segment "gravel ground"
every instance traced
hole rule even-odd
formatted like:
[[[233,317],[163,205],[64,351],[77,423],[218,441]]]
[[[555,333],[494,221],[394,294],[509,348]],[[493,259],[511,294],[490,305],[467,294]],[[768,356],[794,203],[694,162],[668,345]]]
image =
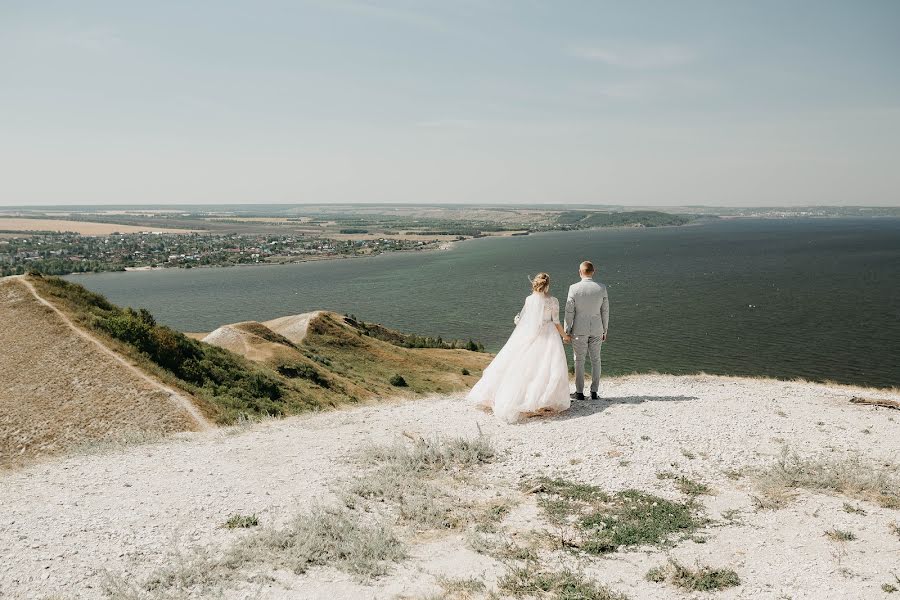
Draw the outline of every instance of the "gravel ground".
[[[710,483],[716,494],[700,498],[708,517],[721,521],[722,513],[736,509],[737,523],[707,528],[705,544],[687,540],[671,550],[637,549],[585,562],[581,567],[593,578],[635,598],[686,598],[691,594],[644,580],[644,573],[670,555],[691,566],[696,562],[735,569],[743,584],[715,594],[715,598],[869,599],[882,597],[881,584],[893,581],[892,569],[900,575],[900,536],[889,525],[900,520],[900,512],[854,500],[867,514],[844,512],[845,497],[802,493],[786,509],[756,512],[750,478],[729,479],[728,470],[769,465],[786,445],[802,455],[855,456],[881,462],[900,462],[900,412],[848,404],[854,394],[899,400],[900,393],[798,382],[718,377],[646,375],[604,380],[603,400],[579,402],[563,415],[508,426],[452,397],[381,404],[209,432],[179,434],[160,442],[49,461],[0,476],[0,598],[99,598],[107,571],[130,579],[197,547],[222,547],[244,533],[220,528],[229,515],[256,513],[263,525],[277,525],[316,502],[329,501],[337,484],[354,473],[352,457],[363,444],[392,442],[403,434],[473,436],[480,430],[491,438],[502,459],[477,471],[483,485],[494,486],[502,493],[515,493],[522,478],[542,474],[561,476],[615,490],[635,488],[678,499],[671,481],[656,478],[659,471],[674,470]],[[504,567],[468,549],[460,535],[447,535],[414,541],[412,558],[398,566],[391,576],[364,584],[337,570],[316,568],[301,577],[279,572],[276,583],[225,592],[225,598],[417,598],[437,593],[436,576],[479,576],[492,586]],[[525,496],[508,520],[510,527],[526,530],[537,520],[533,498]],[[824,531],[835,527],[853,531],[858,539],[840,545],[824,537]]]

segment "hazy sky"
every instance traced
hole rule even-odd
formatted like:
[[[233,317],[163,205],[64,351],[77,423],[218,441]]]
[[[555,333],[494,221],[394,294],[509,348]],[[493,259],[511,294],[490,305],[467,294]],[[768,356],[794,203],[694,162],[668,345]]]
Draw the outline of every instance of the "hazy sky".
[[[765,205],[828,204],[900,205],[900,0],[759,0],[563,1],[510,0],[376,1],[351,0],[65,1],[0,0],[0,204],[298,202],[438,202]]]

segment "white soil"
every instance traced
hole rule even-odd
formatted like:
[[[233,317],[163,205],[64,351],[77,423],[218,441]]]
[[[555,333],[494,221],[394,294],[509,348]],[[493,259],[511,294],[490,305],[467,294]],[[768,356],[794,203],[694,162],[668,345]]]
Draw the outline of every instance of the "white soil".
[[[707,528],[705,543],[686,541],[669,550],[637,549],[583,562],[585,574],[635,599],[691,598],[691,594],[643,579],[648,569],[664,563],[668,554],[691,566],[697,562],[736,570],[742,585],[701,598],[869,599],[882,597],[881,584],[893,581],[890,570],[900,573],[900,537],[888,528],[900,512],[853,500],[868,514],[850,514],[841,509],[846,498],[802,492],[790,506],[776,511],[755,511],[750,479],[729,480],[725,470],[769,465],[786,444],[802,455],[858,456],[886,462],[900,459],[900,412],[847,403],[855,395],[900,400],[899,393],[797,382],[714,377],[649,375],[603,380],[604,400],[579,402],[563,415],[509,426],[466,405],[460,397],[397,402],[264,423],[245,428],[183,434],[169,440],[108,453],[56,459],[0,476],[0,598],[99,597],[105,571],[131,578],[198,546],[220,548],[244,533],[220,528],[228,515],[257,513],[263,526],[278,525],[316,502],[329,501],[335,488],[355,471],[351,459],[363,444],[392,442],[406,432],[423,435],[475,436],[480,428],[501,452],[501,459],[476,471],[484,484],[515,494],[523,478],[546,474],[598,485],[613,491],[632,487],[679,500],[671,481],[657,479],[657,471],[679,471],[714,486],[716,494],[699,498],[708,517],[721,520],[722,512],[737,509],[739,523]],[[436,576],[481,577],[492,587],[505,567],[468,549],[461,536],[449,534],[413,544],[410,559],[398,565],[390,576],[364,584],[334,569],[316,568],[301,577],[279,572],[279,584],[246,587],[225,594],[230,598],[418,598],[439,592]],[[519,494],[520,504],[505,524],[524,530],[535,526],[535,498]],[[853,531],[858,539],[840,545],[822,535],[832,527]]]
[[[305,337],[307,333],[310,321],[314,318],[322,314],[323,310],[287,316],[263,322],[264,325],[274,332],[279,334],[296,344],[301,343]]]

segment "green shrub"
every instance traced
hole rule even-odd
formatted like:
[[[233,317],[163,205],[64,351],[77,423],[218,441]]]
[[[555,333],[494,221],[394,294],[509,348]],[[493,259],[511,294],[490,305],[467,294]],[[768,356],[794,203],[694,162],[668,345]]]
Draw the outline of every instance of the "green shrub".
[[[389,380],[389,382],[392,386],[399,387],[408,387],[408,384],[402,375],[398,374],[394,374]]]

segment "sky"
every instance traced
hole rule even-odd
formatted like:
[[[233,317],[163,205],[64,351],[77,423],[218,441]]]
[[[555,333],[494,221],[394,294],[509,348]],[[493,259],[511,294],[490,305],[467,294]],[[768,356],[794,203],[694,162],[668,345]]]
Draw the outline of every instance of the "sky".
[[[0,205],[238,203],[581,203],[670,206],[900,205],[900,2],[893,0],[680,0],[604,2],[600,0],[382,0],[40,1],[0,0]]]

